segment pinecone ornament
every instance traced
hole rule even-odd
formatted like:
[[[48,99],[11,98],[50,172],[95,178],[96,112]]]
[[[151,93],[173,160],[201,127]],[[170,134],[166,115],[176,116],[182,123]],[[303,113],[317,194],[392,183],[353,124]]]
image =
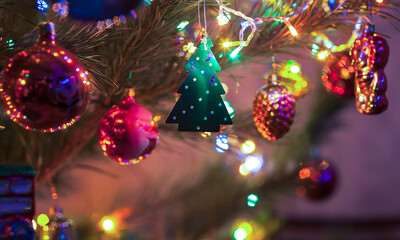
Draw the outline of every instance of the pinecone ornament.
[[[289,131],[290,127],[293,122],[295,114],[295,100],[291,92],[290,92],[283,86],[278,84],[278,75],[271,75],[270,83],[262,87],[257,93],[253,102],[253,113],[255,125],[257,129],[263,137],[271,141],[277,140],[283,136]]]

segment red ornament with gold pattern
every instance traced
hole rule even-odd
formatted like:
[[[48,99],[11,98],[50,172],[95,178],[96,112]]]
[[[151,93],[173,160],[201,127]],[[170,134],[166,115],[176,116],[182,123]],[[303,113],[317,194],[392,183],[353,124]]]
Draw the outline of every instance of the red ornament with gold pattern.
[[[327,62],[323,69],[322,81],[323,85],[328,92],[340,97],[349,98],[353,98],[355,89],[354,85],[355,77],[355,70],[351,63],[351,59],[347,50],[344,52],[334,53],[327,61]]]
[[[358,112],[365,114],[379,114],[385,111],[388,106],[388,101],[385,95],[387,87],[387,80],[383,70],[388,61],[389,55],[389,47],[385,39],[374,32],[374,25],[370,24],[366,24],[364,30],[362,37],[357,38],[350,52],[353,65],[356,71],[355,87],[356,101]]]
[[[89,103],[89,99],[90,83],[88,77],[88,73],[73,54],[55,44],[55,32],[53,23],[46,22],[39,25],[39,37],[38,42],[29,48],[20,52],[12,58],[2,74],[0,84],[0,90],[2,101],[2,106],[9,117],[15,122],[27,129],[42,132],[52,132],[64,129],[76,122],[85,111]]]
[[[108,156],[122,165],[135,164],[146,158],[153,150],[155,148],[158,141],[158,132],[156,123],[153,119],[153,115],[145,108],[137,104],[134,99],[133,89],[131,90],[129,95],[125,97],[121,103],[107,112],[100,122],[98,137],[100,146],[106,156]]]
[[[270,82],[259,90],[253,102],[253,118],[257,129],[263,137],[271,141],[277,140],[285,135],[290,129],[290,127],[294,120],[295,112],[295,99],[292,94],[283,85],[279,85],[278,76],[274,73],[267,82]]]

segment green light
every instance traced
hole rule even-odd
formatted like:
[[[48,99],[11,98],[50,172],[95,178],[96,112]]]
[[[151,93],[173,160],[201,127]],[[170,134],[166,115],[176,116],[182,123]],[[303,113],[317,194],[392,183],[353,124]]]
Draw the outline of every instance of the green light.
[[[255,206],[258,201],[259,200],[257,195],[253,194],[249,194],[251,195],[248,195],[247,200],[247,205],[250,207],[255,207]]]
[[[316,44],[312,44],[312,49],[319,50],[319,46]]]
[[[237,240],[245,240],[247,236],[247,234],[246,230],[242,228],[239,228],[235,230],[234,233],[234,239]]]
[[[152,4],[150,0],[145,0],[145,2],[147,5],[151,5]]]
[[[177,27],[178,31],[180,31],[184,30],[189,23],[188,21],[182,21]]]
[[[334,46],[333,42],[332,42],[328,40],[327,40],[325,41],[324,42],[325,46],[329,49],[330,49]]]
[[[223,56],[223,53],[222,53],[217,56],[220,58],[224,57]]]
[[[235,50],[230,53],[230,58],[235,59],[237,57],[240,50],[241,49],[237,48]]]

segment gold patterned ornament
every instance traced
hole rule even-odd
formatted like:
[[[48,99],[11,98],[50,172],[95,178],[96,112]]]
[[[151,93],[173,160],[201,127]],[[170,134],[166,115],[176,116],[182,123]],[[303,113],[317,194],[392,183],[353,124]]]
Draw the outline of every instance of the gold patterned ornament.
[[[261,88],[256,95],[253,104],[253,118],[257,129],[263,137],[271,141],[274,141],[284,136],[290,129],[290,127],[293,122],[295,114],[295,99],[290,91],[285,87],[279,84],[278,77],[277,75],[273,75],[268,80],[268,84]]]

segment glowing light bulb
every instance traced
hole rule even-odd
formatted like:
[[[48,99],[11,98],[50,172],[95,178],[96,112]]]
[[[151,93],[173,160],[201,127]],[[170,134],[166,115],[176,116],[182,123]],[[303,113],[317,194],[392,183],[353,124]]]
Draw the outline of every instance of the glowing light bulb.
[[[247,200],[247,205],[250,207],[255,207],[255,206],[258,201],[259,200],[257,195],[253,194],[249,194],[251,195],[248,195]]]
[[[262,168],[264,164],[264,160],[262,155],[258,154],[253,154],[255,155],[250,155],[246,157],[245,161],[244,165],[245,164],[246,169],[250,171],[252,173],[258,173]]]
[[[49,223],[49,219],[47,215],[45,214],[40,214],[37,218],[37,223],[41,226],[43,227],[44,226],[48,224]]]
[[[246,176],[250,174],[250,172],[246,167],[244,163],[242,164],[241,164],[239,168],[239,172],[242,176]]]
[[[247,234],[246,230],[242,228],[239,228],[235,230],[234,233],[234,239],[237,240],[245,240],[247,236]]]
[[[178,31],[180,31],[184,30],[189,23],[188,21],[182,21],[177,27]]]
[[[109,218],[105,217],[107,218],[103,218],[102,222],[102,226],[104,230],[108,232],[112,232],[115,228],[115,224],[113,220],[114,219]]]
[[[218,23],[220,26],[224,25],[228,24],[231,19],[232,18],[230,13],[226,12],[224,12],[224,13],[217,16]]]
[[[229,150],[229,142],[226,134],[219,134],[216,138],[215,143],[216,145],[215,150],[220,153],[222,153],[228,150]]]
[[[36,231],[37,227],[37,224],[35,220],[32,220],[32,226],[35,231]]]
[[[245,154],[250,154],[254,152],[256,147],[256,145],[252,140],[248,140],[244,142],[241,146],[241,152]]]
[[[326,59],[329,55],[329,51],[325,50],[323,51],[321,51],[317,53],[317,59],[322,61]]]

